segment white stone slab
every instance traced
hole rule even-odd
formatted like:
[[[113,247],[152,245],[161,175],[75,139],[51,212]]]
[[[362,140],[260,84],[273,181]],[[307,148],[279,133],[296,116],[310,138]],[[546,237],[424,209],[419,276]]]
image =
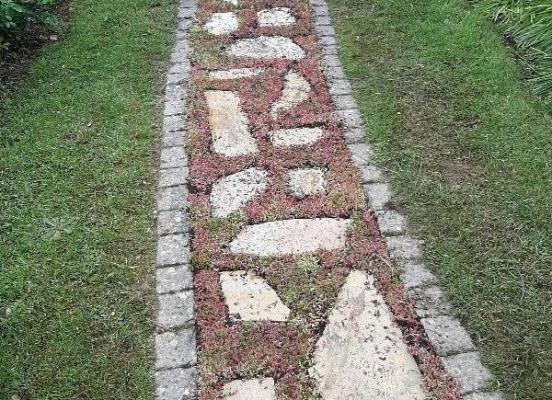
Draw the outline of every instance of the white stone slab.
[[[224,385],[222,394],[224,400],[276,400],[276,395],[274,385],[274,380],[271,378],[265,378],[263,379],[241,380],[236,380]]]
[[[263,278],[259,277],[252,273],[245,271],[234,271],[230,272],[221,272],[220,279],[223,293],[231,318],[235,320],[252,321],[271,321],[280,322],[287,321],[290,313],[289,308],[285,306],[276,293]]]
[[[267,9],[258,12],[257,15],[259,26],[264,27],[270,27],[287,26],[292,25],[297,21],[292,12],[289,8],[283,7],[275,7],[277,8]]]
[[[253,154],[258,152],[256,141],[250,134],[248,126],[248,120],[241,110],[239,99],[237,95],[229,91],[206,91],[205,93],[209,110],[209,122],[213,139],[213,150],[218,153],[228,157],[236,157],[244,155]]]
[[[238,0],[221,0],[224,2],[229,3],[235,6],[238,6]]]
[[[204,26],[205,30],[214,35],[226,35],[238,30],[239,24],[237,16],[232,12],[226,12],[224,13],[216,13],[212,14]]]
[[[304,198],[308,196],[324,193],[327,183],[324,171],[319,168],[298,168],[300,169],[295,169],[288,172],[288,183],[291,193],[298,198]]]
[[[271,114],[272,118],[276,118],[280,112],[288,111],[295,106],[308,99],[311,88],[310,84],[299,74],[293,71],[289,71],[286,75],[284,85],[281,97],[274,103],[271,109]]]
[[[209,71],[209,79],[222,80],[227,80],[244,78],[249,77],[258,76],[266,70],[263,68],[238,68],[234,69],[214,71]]]
[[[336,250],[345,247],[346,232],[350,224],[350,220],[326,218],[319,219],[293,219],[246,226],[230,244],[231,252],[237,254],[246,254],[262,256],[276,256],[293,255],[324,250]]]
[[[242,39],[231,45],[228,50],[229,55],[237,57],[246,57],[259,59],[264,58],[284,58],[292,60],[298,60],[304,58],[305,54],[302,48],[295,43],[290,38],[279,36],[261,36],[256,38],[252,38]]]
[[[274,146],[281,147],[288,147],[309,145],[319,140],[323,135],[323,130],[320,128],[294,128],[290,129],[283,129],[277,130],[269,137]]]
[[[373,277],[362,271],[352,271],[341,290],[334,308],[331,312],[322,336],[316,346],[311,374],[317,383],[322,400],[342,400],[346,399],[365,400],[421,400],[425,398],[420,371],[402,339],[401,331],[392,323],[390,312],[382,297],[375,288]]]
[[[210,196],[210,201],[213,208],[213,215],[222,218],[229,216],[231,213],[240,209],[253,197],[267,188],[268,184],[268,173],[262,169],[251,168],[220,179],[213,185]]]

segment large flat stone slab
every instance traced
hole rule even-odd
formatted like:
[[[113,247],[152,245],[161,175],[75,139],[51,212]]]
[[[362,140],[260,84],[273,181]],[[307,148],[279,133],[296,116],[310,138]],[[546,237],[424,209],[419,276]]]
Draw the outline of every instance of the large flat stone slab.
[[[363,271],[351,271],[338,297],[337,302],[328,319],[328,323],[315,349],[314,364],[311,373],[317,383],[322,400],[342,400],[346,399],[365,400],[421,400],[426,398],[422,385],[422,378],[417,365],[403,341],[401,332],[392,322],[390,312],[382,297],[375,288],[373,278]]]
[[[223,13],[216,13],[212,14],[204,26],[205,30],[214,35],[226,35],[238,30],[239,24],[237,16],[232,12],[225,12]]]
[[[293,60],[299,60],[305,57],[305,53],[301,47],[295,43],[290,38],[279,36],[259,36],[261,37],[242,39],[237,41],[228,48],[228,55],[236,57],[244,57],[260,59],[265,58],[283,58]]]
[[[282,322],[287,321],[290,313],[289,308],[285,306],[276,293],[263,278],[259,277],[252,273],[245,271],[233,271],[231,272],[221,272],[220,277],[220,281],[223,293],[231,318],[236,320],[251,321],[267,321]]]
[[[252,198],[257,194],[265,190],[268,185],[268,173],[263,170],[255,168],[251,168],[220,179],[213,185],[210,196],[210,201],[213,208],[213,215],[217,217],[227,217],[233,212],[239,210]]]
[[[284,86],[281,97],[274,103],[271,109],[271,117],[276,118],[280,112],[285,112],[297,105],[308,99],[311,88],[310,84],[305,79],[305,78],[298,73],[290,70],[286,75],[285,78]]]
[[[229,91],[206,91],[205,94],[209,111],[209,122],[213,139],[213,150],[218,153],[228,157],[235,157],[257,153],[258,149],[255,139],[251,136],[248,126],[248,119],[241,110],[239,99],[237,95]]]
[[[247,254],[261,256],[275,256],[294,255],[322,250],[336,250],[345,247],[346,232],[350,224],[350,220],[326,218],[318,219],[293,219],[246,226],[230,244],[231,252],[237,254]]]
[[[275,131],[274,133],[270,135],[270,139],[273,145],[277,147],[284,147],[305,146],[317,142],[323,135],[323,130],[320,128],[310,128],[306,127],[304,128],[280,129]]]
[[[224,385],[222,394],[224,400],[276,400],[276,397],[274,385],[274,380],[271,378],[263,378],[265,379],[236,380]]]

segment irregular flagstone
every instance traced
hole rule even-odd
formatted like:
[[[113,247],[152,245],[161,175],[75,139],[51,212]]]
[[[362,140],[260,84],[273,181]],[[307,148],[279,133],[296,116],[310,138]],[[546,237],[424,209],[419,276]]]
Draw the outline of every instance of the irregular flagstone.
[[[290,129],[283,129],[277,130],[269,137],[274,146],[283,147],[302,146],[311,144],[319,140],[323,134],[323,130],[320,128],[294,128]]]
[[[258,12],[257,15],[259,26],[264,27],[271,27],[286,26],[293,25],[296,21],[295,17],[290,9],[285,7],[278,7],[264,10]]]
[[[241,380],[236,380],[224,385],[222,394],[224,400],[276,400],[276,396],[273,378],[265,378],[263,379]]]
[[[228,50],[228,54],[231,56],[240,57],[247,57],[259,59],[264,58],[284,58],[292,60],[298,60],[305,57],[305,53],[302,48],[295,43],[290,38],[279,36],[262,36],[255,38],[242,39],[231,45]]]
[[[289,308],[285,306],[276,293],[263,278],[259,277],[252,273],[245,271],[235,271],[231,272],[221,272],[220,277],[220,281],[224,297],[229,310],[230,315],[233,319],[247,321],[271,321],[280,322],[287,321],[290,312]]]
[[[251,136],[248,126],[248,120],[241,110],[239,99],[233,92],[227,91],[206,91],[205,94],[209,111],[209,122],[213,139],[213,150],[218,153],[230,157],[236,157],[244,155],[257,153],[258,149],[255,139]]]
[[[215,71],[209,71],[209,79],[224,80],[238,79],[240,78],[251,77],[259,75],[266,70],[263,68],[238,68],[234,69]]]
[[[253,197],[267,188],[268,184],[268,173],[262,169],[251,168],[220,179],[213,185],[210,196],[210,201],[213,208],[213,215],[217,217],[226,217],[235,211],[240,209]]]
[[[314,362],[311,374],[316,381],[322,400],[341,400],[345,399],[366,400],[421,400],[426,398],[422,385],[422,378],[416,363],[402,340],[402,333],[392,322],[390,312],[382,297],[375,288],[373,277],[362,271],[351,271],[338,297],[337,302],[328,319],[328,323],[315,349]]]
[[[295,197],[302,198],[312,195],[324,193],[326,187],[326,183],[325,173],[319,168],[300,168],[288,172],[288,182],[291,192]]]
[[[213,13],[204,26],[205,30],[214,35],[225,35],[233,32],[237,30],[239,26],[238,17],[232,12],[227,12],[223,13]]]
[[[275,103],[273,105],[271,109],[271,114],[272,118],[276,118],[280,112],[287,111],[309,98],[309,94],[311,90],[310,84],[299,74],[293,71],[290,71],[286,74],[284,86],[280,99]]]
[[[318,219],[293,219],[246,226],[230,244],[231,252],[237,254],[247,254],[261,256],[276,256],[293,255],[324,250],[336,250],[345,247],[346,232],[350,224],[350,220],[326,218]]]

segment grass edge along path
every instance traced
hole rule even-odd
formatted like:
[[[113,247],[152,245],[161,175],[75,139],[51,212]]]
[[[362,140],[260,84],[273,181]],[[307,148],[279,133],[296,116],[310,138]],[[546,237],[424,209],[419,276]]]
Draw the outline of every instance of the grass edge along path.
[[[0,398],[149,399],[152,395],[152,330],[151,315],[154,238],[151,220],[153,203],[151,163],[155,134],[153,116],[163,114],[156,104],[153,86],[154,78],[161,77],[160,62],[168,57],[169,38],[173,33],[175,0],[125,0],[117,2],[102,0],[82,0],[75,3],[69,21],[70,29],[63,41],[46,49],[32,66],[27,81],[14,96],[9,112],[2,116],[0,159]]]
[[[552,327],[551,249],[552,239],[546,220],[550,222],[552,125],[551,107],[539,103],[519,81],[517,66],[489,21],[461,0],[442,2],[379,0],[330,0],[330,6],[339,41],[344,68],[355,89],[355,95],[380,162],[391,171],[398,197],[419,237],[424,240],[427,262],[437,273],[457,313],[481,348],[486,364],[494,370],[507,397],[511,399],[547,399],[552,388],[552,341],[549,333]]]

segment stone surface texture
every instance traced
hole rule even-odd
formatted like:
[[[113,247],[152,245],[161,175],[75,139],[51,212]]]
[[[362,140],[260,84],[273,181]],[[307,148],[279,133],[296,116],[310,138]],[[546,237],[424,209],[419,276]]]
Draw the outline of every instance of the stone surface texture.
[[[270,9],[262,10],[257,13],[257,17],[259,26],[264,27],[271,27],[286,26],[293,25],[296,21],[292,11],[288,8],[284,7],[277,7]]]
[[[280,99],[272,105],[271,114],[272,118],[277,118],[278,114],[289,110],[299,104],[308,99],[311,88],[310,84],[298,73],[290,70],[285,77],[283,90]]]
[[[228,50],[228,55],[236,57],[243,57],[259,59],[268,58],[283,58],[293,60],[299,60],[305,57],[305,53],[301,47],[295,43],[289,38],[281,36],[259,36],[261,37],[254,38],[240,39],[230,46]]]
[[[291,193],[298,198],[302,198],[313,195],[324,193],[327,185],[324,171],[318,168],[302,168],[298,169],[295,169],[288,172],[288,183]]]
[[[248,126],[248,119],[241,110],[239,99],[237,95],[229,91],[206,91],[205,94],[209,110],[209,122],[213,139],[213,150],[218,153],[228,157],[235,157],[257,153],[258,149],[255,139],[251,136]]]
[[[237,16],[232,12],[227,12],[223,13],[215,13],[211,15],[209,19],[204,26],[205,30],[214,35],[226,35],[231,33],[237,30],[239,26],[239,22]]]
[[[271,321],[280,322],[287,321],[290,311],[288,307],[284,305],[276,293],[263,278],[259,277],[252,273],[245,271],[234,271],[230,272],[221,272],[220,277],[220,281],[224,297],[230,313],[231,317],[236,320],[251,321]]]
[[[271,134],[270,139],[273,145],[277,147],[285,147],[304,146],[312,144],[319,140],[323,134],[323,130],[320,128],[293,128],[291,129],[280,129]]]
[[[381,296],[375,289],[373,278],[365,272],[352,271],[343,286],[320,339],[316,346],[312,374],[317,383],[322,400],[340,400],[344,399],[367,400],[391,399],[398,400],[423,400],[426,396],[422,386],[422,378],[417,366],[403,341],[401,332],[392,322],[390,312]]]
[[[488,370],[481,364],[480,355],[476,352],[472,352],[470,353],[465,353],[443,358],[445,369],[448,373],[456,379],[460,386],[462,394],[468,393],[483,389],[488,384],[492,378],[492,376]]]
[[[263,68],[235,68],[235,69],[212,71],[208,73],[209,79],[222,80],[227,80],[245,78],[257,76],[263,73],[266,70]]]
[[[246,226],[231,243],[230,247],[231,253],[264,256],[275,256],[294,255],[322,250],[335,250],[343,248],[345,244],[346,234],[350,221],[342,219],[322,218],[318,219],[293,219]]]
[[[267,188],[269,181],[267,172],[263,170],[255,168],[250,168],[220,179],[213,185],[210,197],[210,201],[213,208],[213,215],[217,217],[227,217],[233,212],[240,210],[243,206],[255,196],[263,191]]]
[[[275,391],[274,382],[273,378],[266,378],[262,379],[240,380],[233,381],[223,386],[223,400],[275,400],[277,399]]]
[[[475,350],[474,345],[469,335],[457,319],[449,316],[439,316],[431,318],[426,318],[421,320],[423,326],[437,353],[442,356],[451,355]]]

